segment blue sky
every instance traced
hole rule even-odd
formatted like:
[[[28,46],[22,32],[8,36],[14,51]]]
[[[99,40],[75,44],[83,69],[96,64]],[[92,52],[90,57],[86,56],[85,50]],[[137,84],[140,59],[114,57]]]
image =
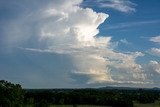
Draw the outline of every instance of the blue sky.
[[[160,75],[160,10],[160,0],[89,0],[44,0],[26,0],[20,1],[16,0],[12,1],[6,0],[1,0],[0,3],[0,67],[0,79],[4,79],[12,82],[21,84],[25,88],[62,88],[95,87],[105,86],[109,85],[114,86],[145,87],[160,87],[159,81]]]

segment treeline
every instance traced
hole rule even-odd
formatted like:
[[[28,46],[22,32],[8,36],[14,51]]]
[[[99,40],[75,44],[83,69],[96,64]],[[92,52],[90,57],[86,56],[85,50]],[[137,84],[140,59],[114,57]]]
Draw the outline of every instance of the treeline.
[[[133,107],[133,102],[136,101],[140,103],[153,103],[157,100],[160,99],[160,91],[158,90],[152,90],[138,89],[134,90],[128,89],[130,90],[124,89],[39,89],[27,90],[23,90],[20,85],[11,83],[3,80],[4,81],[0,81],[0,107],[24,107],[27,105],[34,107],[47,107],[50,105],[75,105],[73,106],[80,105],[99,105],[117,107]]]
[[[52,89],[50,90],[27,90],[25,96],[25,102],[28,104],[33,104],[37,105],[44,104],[48,105],[53,104],[62,104],[77,105],[81,104],[87,105],[85,104],[94,105],[99,105],[117,107],[133,107],[133,101],[136,101],[140,103],[153,103],[160,98],[160,91],[152,90],[145,90],[141,89],[137,90],[117,90],[119,89],[109,90],[91,89]]]

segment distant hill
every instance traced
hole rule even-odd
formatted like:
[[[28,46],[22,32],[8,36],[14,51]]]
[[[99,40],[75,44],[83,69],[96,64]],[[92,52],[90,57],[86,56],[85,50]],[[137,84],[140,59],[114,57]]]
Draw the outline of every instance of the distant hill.
[[[160,88],[156,87],[152,88],[145,88],[131,87],[117,87],[108,86],[104,87],[101,87],[97,89],[106,90],[137,90],[141,89],[146,90],[160,90]]]
[[[23,90],[32,91],[40,91],[38,92],[45,91],[55,91],[53,90],[60,91],[64,91],[65,89],[65,91],[80,90],[91,90],[89,89],[94,90],[156,90],[160,91],[160,88],[156,87],[150,88],[145,88],[131,87],[120,87],[108,86],[104,86],[106,87],[92,88],[56,88],[42,89],[25,89]]]

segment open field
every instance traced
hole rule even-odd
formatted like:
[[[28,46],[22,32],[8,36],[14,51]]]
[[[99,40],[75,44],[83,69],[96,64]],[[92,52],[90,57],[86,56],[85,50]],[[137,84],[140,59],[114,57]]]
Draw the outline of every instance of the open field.
[[[160,107],[160,102],[159,104],[157,103],[144,104],[137,103],[133,105],[135,106],[133,107]]]

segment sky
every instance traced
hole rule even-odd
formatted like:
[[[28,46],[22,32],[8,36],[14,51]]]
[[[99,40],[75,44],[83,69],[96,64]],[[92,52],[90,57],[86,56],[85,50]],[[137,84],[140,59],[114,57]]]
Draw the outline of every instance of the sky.
[[[160,10],[160,0],[0,0],[0,74],[0,78],[15,83],[21,84],[23,88],[83,88],[112,86],[123,87],[143,87],[147,88],[154,87],[160,87]]]

